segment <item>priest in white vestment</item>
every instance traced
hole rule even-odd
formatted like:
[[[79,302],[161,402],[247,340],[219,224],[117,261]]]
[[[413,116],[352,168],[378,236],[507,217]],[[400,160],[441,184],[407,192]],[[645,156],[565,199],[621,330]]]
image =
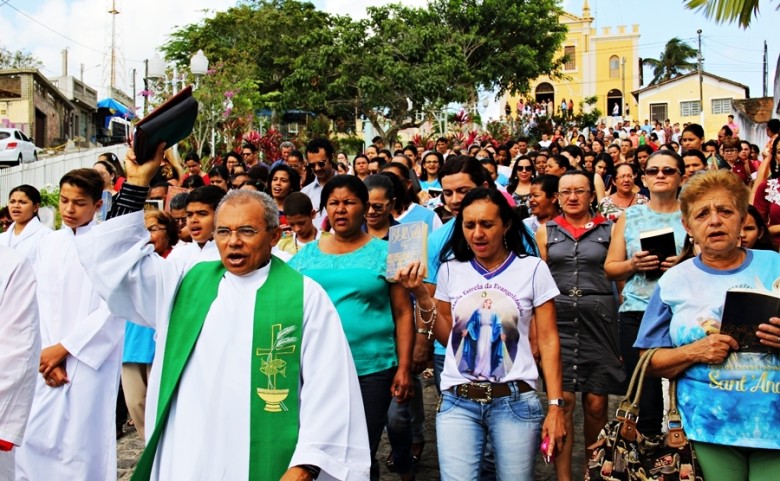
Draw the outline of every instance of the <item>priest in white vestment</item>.
[[[32,402],[40,352],[40,338],[38,308],[35,295],[36,283],[32,267],[23,254],[6,247],[0,246],[0,480],[12,480],[14,476],[14,446],[21,446]]]
[[[217,211],[215,237],[223,265],[216,263],[225,273],[216,279],[203,279],[203,285],[213,282],[218,288],[203,322],[169,403],[170,407],[155,450],[149,479],[162,480],[241,480],[250,478],[250,438],[258,434],[250,432],[250,395],[252,391],[253,325],[257,316],[255,295],[272,276],[273,269],[288,269],[279,260],[271,260],[271,249],[280,237],[276,204],[268,195],[250,191],[232,191],[223,201]],[[368,479],[370,463],[367,433],[355,367],[335,308],[322,288],[309,278],[303,278],[303,311],[299,377],[297,382],[299,405],[297,441],[282,479],[352,480]],[[167,387],[163,382],[169,329],[177,295],[183,273],[180,263],[170,263],[153,254],[141,212],[133,212],[105,222],[79,242],[79,255],[93,282],[114,314],[133,321],[157,328],[157,349],[149,383],[146,420],[148,442],[154,442],[160,395]],[[128,184],[147,187],[154,161],[137,166],[128,153]],[[127,210],[141,209],[141,199]],[[262,433],[273,438],[276,432]],[[200,282],[189,288],[200,289]]]

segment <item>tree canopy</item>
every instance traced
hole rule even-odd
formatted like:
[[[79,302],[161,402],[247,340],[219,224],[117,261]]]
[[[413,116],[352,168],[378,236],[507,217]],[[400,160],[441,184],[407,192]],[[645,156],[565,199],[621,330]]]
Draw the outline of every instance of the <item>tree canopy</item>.
[[[0,69],[16,69],[39,68],[43,66],[42,62],[31,54],[23,51],[10,51],[0,46]]]
[[[197,23],[176,30],[162,49],[167,59],[185,65],[193,52],[202,49],[212,62],[219,62],[227,69],[240,64],[249,65],[258,92],[256,108],[308,110],[335,119],[368,118],[380,134],[390,138],[400,129],[419,125],[435,110],[452,102],[473,103],[479,91],[514,92],[526,90],[531,80],[541,75],[555,75],[563,62],[556,54],[565,36],[565,28],[558,20],[561,10],[556,0],[433,0],[425,7],[417,8],[394,4],[369,8],[366,17],[358,20],[319,11],[310,3],[287,0],[252,0]]]
[[[719,23],[729,23],[738,22],[739,26],[743,28],[747,28],[755,17],[759,15],[759,0],[685,0],[685,7],[692,10],[703,11],[705,17],[712,19]],[[775,8],[780,9],[780,4]]]
[[[675,36],[667,42],[658,59],[646,58],[642,60],[643,66],[648,66],[653,68],[653,78],[649,85],[655,85],[691,71],[697,67],[696,59],[698,54],[697,50]]]

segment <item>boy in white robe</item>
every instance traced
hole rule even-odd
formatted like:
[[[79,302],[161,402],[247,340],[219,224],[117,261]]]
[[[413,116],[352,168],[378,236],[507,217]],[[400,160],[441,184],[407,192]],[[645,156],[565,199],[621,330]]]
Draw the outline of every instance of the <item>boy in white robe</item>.
[[[40,336],[38,310],[35,292],[36,284],[32,266],[23,254],[4,246],[0,246],[0,480],[10,480],[14,478],[14,446],[21,445],[31,407],[40,356]]]
[[[16,454],[16,479],[36,481],[46,479],[90,481],[112,481],[117,477],[115,423],[115,409],[120,371],[124,320],[111,315],[106,305],[95,291],[76,253],[75,241],[94,227],[94,216],[102,205],[103,179],[94,169],[74,169],[61,178],[59,207],[64,227],[43,238],[40,244],[36,270],[42,348],[34,399],[24,442]]]

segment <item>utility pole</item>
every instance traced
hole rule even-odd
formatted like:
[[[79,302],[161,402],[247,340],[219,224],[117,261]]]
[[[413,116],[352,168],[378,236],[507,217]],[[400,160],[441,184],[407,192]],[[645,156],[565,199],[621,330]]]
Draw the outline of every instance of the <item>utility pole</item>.
[[[148,86],[149,72],[149,67],[148,63],[149,63],[148,59],[144,59],[144,79],[143,77],[144,86],[143,114],[145,118],[149,110],[148,109],[149,85]]]
[[[702,30],[698,28],[697,32],[698,36],[698,52],[697,56],[698,64],[699,88],[700,112],[700,124],[704,126],[703,87],[703,59],[701,45],[701,38]]]
[[[136,97],[137,93],[136,88],[136,68],[132,68],[132,89],[133,103],[132,107],[135,108],[136,106]],[[134,114],[136,114],[134,110]]]
[[[623,105],[620,106],[620,112],[622,113],[622,117],[625,118],[626,116],[625,107],[628,103],[627,100],[625,80],[626,80],[625,76],[626,58],[624,55],[622,58],[621,65],[622,69],[621,74],[622,87],[621,88],[622,96],[621,100]]]
[[[116,8],[116,3],[115,0],[112,3],[112,8],[107,12],[111,15],[112,29],[110,59],[110,85],[113,95],[113,89],[116,88],[116,15],[120,13]]]
[[[764,43],[763,54],[763,97],[768,97],[768,58],[767,43],[765,39]]]

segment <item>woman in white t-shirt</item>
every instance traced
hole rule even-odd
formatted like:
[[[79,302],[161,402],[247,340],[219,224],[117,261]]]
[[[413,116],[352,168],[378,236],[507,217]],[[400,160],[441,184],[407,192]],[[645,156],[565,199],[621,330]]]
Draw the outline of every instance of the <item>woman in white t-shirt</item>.
[[[452,236],[442,251],[443,265],[439,268],[434,302],[420,280],[421,273],[409,268],[402,273],[399,280],[417,296],[417,332],[423,334],[430,332],[446,347],[445,364],[441,379],[441,396],[436,423],[441,480],[478,480],[485,443],[489,436],[493,449],[498,479],[533,480],[534,462],[541,441],[548,436],[551,442],[547,454],[562,448],[565,437],[559,340],[556,325],[554,299],[559,292],[546,264],[526,251],[523,239],[525,229],[511,228],[520,223],[518,216],[498,190],[479,187],[470,191],[463,200]],[[538,339],[550,407],[546,419],[536,391],[538,373],[529,341],[529,324],[534,315],[538,326]]]

